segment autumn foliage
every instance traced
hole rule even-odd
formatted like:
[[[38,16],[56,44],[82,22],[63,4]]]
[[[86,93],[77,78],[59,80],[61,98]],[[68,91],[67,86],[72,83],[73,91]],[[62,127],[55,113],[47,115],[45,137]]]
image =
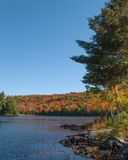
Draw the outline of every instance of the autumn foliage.
[[[85,92],[81,92],[83,93],[73,93],[63,94],[45,95],[39,95],[21,96],[17,96],[13,98],[15,98],[17,102],[18,108],[19,113],[24,114],[33,114],[38,115],[49,114],[62,115],[78,115],[95,114],[104,113],[109,111],[109,105],[107,101],[89,94]]]

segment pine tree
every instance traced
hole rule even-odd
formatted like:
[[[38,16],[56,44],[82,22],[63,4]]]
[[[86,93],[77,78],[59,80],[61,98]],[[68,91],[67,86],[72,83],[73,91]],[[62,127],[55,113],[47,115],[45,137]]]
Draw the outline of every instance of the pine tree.
[[[92,30],[95,31],[95,35],[92,37],[92,41],[91,42],[87,42],[78,40],[77,42],[81,47],[85,49],[86,53],[85,55],[75,56],[71,58],[77,62],[84,64],[86,66],[87,74],[83,77],[83,81],[85,84],[89,84],[97,86],[99,85],[105,87],[111,87],[114,85],[120,84],[122,81],[128,78],[128,1],[126,0],[113,0],[108,3],[102,11],[100,15],[94,17],[89,19],[89,25]]]
[[[86,68],[87,73],[83,78],[83,83],[85,83],[87,87],[88,86],[94,86],[100,88],[112,89],[112,87],[115,91],[115,98],[117,95],[117,91],[116,86],[125,82],[127,82],[128,78],[128,0],[112,0],[108,3],[107,3],[103,9],[101,9],[101,13],[99,15],[92,18],[89,18],[89,25],[90,29],[94,31],[96,33],[92,36],[92,40],[89,42],[84,41],[80,40],[77,40],[78,45],[83,48],[86,52],[85,55],[76,56],[70,57],[75,61],[84,64]]]

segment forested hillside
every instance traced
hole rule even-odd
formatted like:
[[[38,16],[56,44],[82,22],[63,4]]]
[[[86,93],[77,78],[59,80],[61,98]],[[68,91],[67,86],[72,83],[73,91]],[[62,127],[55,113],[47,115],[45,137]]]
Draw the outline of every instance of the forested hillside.
[[[116,103],[117,103],[115,98],[114,91],[110,90],[105,90],[101,91],[97,90],[94,90],[85,92],[77,93],[58,94],[50,95],[37,95],[17,96],[6,96],[3,91],[0,94],[0,113],[3,114],[25,114],[44,115],[100,115],[110,115],[114,114],[116,110]],[[120,110],[121,111],[127,111],[128,97],[127,99],[128,92],[126,88],[124,88],[118,87],[118,90],[117,99]]]

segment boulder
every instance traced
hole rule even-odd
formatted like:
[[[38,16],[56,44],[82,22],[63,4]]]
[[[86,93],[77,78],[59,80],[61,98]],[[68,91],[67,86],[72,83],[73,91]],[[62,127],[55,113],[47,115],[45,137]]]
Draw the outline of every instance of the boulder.
[[[125,144],[122,149],[122,154],[126,157],[127,157],[128,160],[128,144]]]

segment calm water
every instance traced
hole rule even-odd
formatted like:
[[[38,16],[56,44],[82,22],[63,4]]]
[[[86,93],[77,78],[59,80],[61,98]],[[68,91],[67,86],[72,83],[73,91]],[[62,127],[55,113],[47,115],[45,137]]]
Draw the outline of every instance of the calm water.
[[[68,135],[75,134],[75,132],[70,131],[62,129],[59,126],[66,123],[66,124],[70,124],[74,123],[79,124],[84,123],[88,120],[90,120],[93,118],[73,117],[52,117],[32,116],[21,116],[17,117],[0,117],[0,160],[87,160],[87,159],[79,157],[80,156],[75,155],[71,149],[67,148],[60,144],[58,142]]]

